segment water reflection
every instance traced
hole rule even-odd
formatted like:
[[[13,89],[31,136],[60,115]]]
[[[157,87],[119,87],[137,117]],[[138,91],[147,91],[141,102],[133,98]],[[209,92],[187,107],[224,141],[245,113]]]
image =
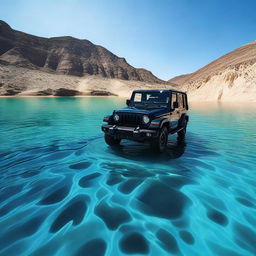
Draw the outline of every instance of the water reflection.
[[[149,144],[147,143],[143,143],[127,141],[122,141],[121,145],[119,145],[115,147],[109,148],[109,152],[114,152],[112,153],[117,155],[117,156],[140,161],[152,161],[152,156],[154,160],[155,161],[161,159],[161,160],[168,159],[175,159],[180,157],[184,154],[186,146],[186,141],[184,140],[180,140],[171,138],[173,139],[169,140],[168,141],[167,151],[162,154],[159,154],[153,151]]]
[[[115,156],[136,161],[149,162],[162,162],[160,163],[168,162],[171,160],[178,159],[182,156],[199,158],[211,155],[216,156],[219,154],[212,150],[208,146],[210,143],[206,139],[201,137],[194,133],[188,132],[185,139],[178,139],[176,135],[177,134],[169,136],[167,148],[165,152],[161,154],[155,153],[152,149],[148,143],[142,143],[124,140],[121,143],[121,144],[115,147],[110,147],[106,146],[106,152]]]

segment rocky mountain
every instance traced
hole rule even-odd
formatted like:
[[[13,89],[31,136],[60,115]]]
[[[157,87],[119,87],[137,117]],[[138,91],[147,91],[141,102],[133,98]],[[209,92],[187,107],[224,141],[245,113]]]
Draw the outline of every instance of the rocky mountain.
[[[175,84],[181,89],[188,92],[191,100],[206,101],[242,101],[247,100],[252,101],[256,101],[256,41],[254,41],[230,52],[193,73],[172,78],[168,81]]]
[[[30,68],[37,68],[46,71],[51,71],[63,74],[79,76],[88,75],[97,75],[108,78],[116,78],[120,79],[159,83],[163,82],[163,81],[154,76],[151,72],[143,69],[137,69],[128,64],[124,58],[120,58],[101,46],[95,45],[87,40],[82,40],[71,37],[63,37],[45,38],[34,36],[21,32],[12,29],[9,25],[2,21],[0,21],[0,60],[10,64]]]
[[[20,68],[55,74],[69,75],[73,76],[82,77],[94,76],[100,79],[117,79],[127,81],[136,81],[148,83],[161,84],[166,83],[159,79],[148,70],[135,68],[128,64],[124,58],[120,58],[101,46],[96,45],[87,40],[82,40],[71,37],[64,37],[44,38],[31,35],[13,29],[6,23],[0,20],[0,65],[6,72],[6,66],[14,66]],[[3,75],[3,80],[0,81],[0,85],[9,81],[5,80]],[[15,91],[19,91],[14,82]]]

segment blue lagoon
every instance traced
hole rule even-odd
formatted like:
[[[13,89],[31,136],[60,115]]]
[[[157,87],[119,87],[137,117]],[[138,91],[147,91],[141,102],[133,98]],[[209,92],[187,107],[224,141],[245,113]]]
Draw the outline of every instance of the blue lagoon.
[[[103,116],[124,105],[126,99],[118,98],[1,98],[0,104],[0,255],[42,255],[76,255],[168,255],[209,256],[213,255],[228,256],[256,256],[256,121],[256,105],[233,104],[192,104],[189,112],[190,118],[186,140],[178,142],[175,135],[169,137],[167,153],[155,155],[147,145],[125,141],[118,148],[112,149],[105,144],[100,128]]]

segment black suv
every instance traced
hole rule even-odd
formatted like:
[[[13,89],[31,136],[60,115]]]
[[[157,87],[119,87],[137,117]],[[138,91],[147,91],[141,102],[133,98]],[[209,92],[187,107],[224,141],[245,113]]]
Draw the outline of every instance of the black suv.
[[[105,134],[105,140],[107,144],[111,146],[120,144],[121,139],[128,139],[142,142],[147,141],[151,142],[152,147],[159,152],[163,152],[166,148],[168,139],[168,133],[173,134],[177,132],[179,140],[185,138],[187,124],[189,120],[187,113],[188,107],[187,95],[183,92],[174,90],[134,90],[130,99],[126,101],[127,107],[114,111],[112,115],[104,117],[103,121],[108,123],[102,126],[102,130]]]

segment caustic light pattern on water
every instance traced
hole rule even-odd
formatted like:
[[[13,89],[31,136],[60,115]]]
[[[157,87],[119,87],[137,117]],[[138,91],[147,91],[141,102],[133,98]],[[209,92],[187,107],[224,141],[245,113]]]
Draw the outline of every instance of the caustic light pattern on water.
[[[245,109],[241,106],[192,106],[186,141],[176,141],[176,135],[170,136],[167,153],[155,156],[147,145],[124,141],[120,147],[112,149],[105,144],[100,129],[102,117],[112,111],[114,105],[118,108],[124,104],[124,99],[84,98],[71,99],[65,98],[46,99],[0,99],[0,169],[0,255],[42,255],[76,255],[129,255],[133,254],[156,255],[206,255],[245,256],[256,255],[256,180],[255,167],[256,137],[255,130],[256,108]]]

